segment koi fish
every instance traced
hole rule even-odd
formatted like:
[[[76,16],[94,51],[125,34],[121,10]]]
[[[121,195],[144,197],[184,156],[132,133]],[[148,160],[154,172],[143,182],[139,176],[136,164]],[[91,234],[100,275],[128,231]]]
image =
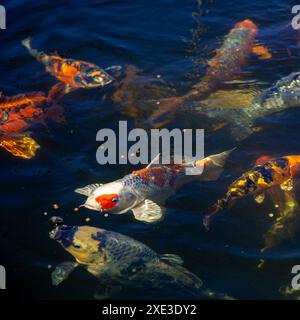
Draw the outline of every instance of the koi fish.
[[[95,299],[107,299],[120,292],[123,288],[144,289],[163,292],[173,296],[179,295],[194,298],[204,297],[230,299],[227,295],[214,294],[212,291],[202,290],[202,281],[196,276],[183,267],[183,261],[179,256],[172,254],[166,254],[160,255],[142,243],[124,235],[114,232],[90,226],[74,226],[60,225],[50,232],[50,238],[55,240],[68,252],[75,258],[75,262],[64,262],[58,265],[52,274],[52,283],[56,286],[66,279],[73,270],[79,266],[83,267],[101,282],[95,293]]]
[[[265,47],[261,45],[255,44],[255,38],[258,32],[258,28],[256,24],[249,19],[244,20],[244,21],[237,23],[225,38],[223,45],[218,49],[216,54],[212,59],[208,61],[208,70],[200,82],[193,86],[192,90],[183,96],[160,101],[159,109],[150,117],[150,123],[156,127],[160,127],[169,122],[171,118],[173,118],[178,107],[186,102],[203,100],[207,98],[222,87],[226,81],[232,80],[235,75],[240,71],[242,67],[246,65],[250,54],[254,54],[263,59],[267,59],[271,57],[271,55]]]
[[[257,54],[260,58],[267,59],[271,57],[271,55],[265,47],[261,45],[255,45],[254,41],[258,31],[257,25],[249,19],[244,20],[244,21],[237,23],[225,38],[225,40],[221,48],[217,50],[215,57],[208,61],[209,67],[205,75],[200,82],[194,86],[192,90],[188,94],[188,98],[195,100],[202,100],[212,93],[218,90],[223,82],[231,80],[234,75],[237,74],[246,63],[250,53]]]
[[[151,223],[159,221],[163,217],[164,209],[160,206],[170,195],[177,191],[180,187],[189,182],[197,180],[207,181],[216,180],[223,170],[223,167],[232,150],[207,157],[201,160],[190,163],[163,165],[151,164],[147,167],[141,170],[135,171],[121,179],[103,185],[99,184],[95,184],[89,185],[83,188],[76,189],[75,192],[87,196],[87,199],[83,206],[94,211],[107,212],[117,214],[125,213],[131,210],[135,218],[140,221]],[[204,168],[203,173],[199,175],[186,175],[186,168],[200,168]]]
[[[272,115],[286,110],[292,108],[300,107],[300,72],[294,72],[278,81],[271,87],[265,90],[256,96],[248,107],[236,109],[212,108],[209,106],[202,106],[199,111],[204,117],[206,117],[215,123],[225,123],[228,128],[231,135],[236,141],[240,141],[246,138],[253,133],[257,131],[257,129],[254,124],[258,120],[263,119]]]
[[[20,94],[12,97],[8,97],[1,94],[0,99],[0,146],[5,149],[13,155],[19,157],[26,159],[30,159],[35,156],[37,150],[40,146],[36,141],[32,139],[27,131],[30,125],[37,122],[43,122],[46,117],[52,118],[57,121],[63,119],[62,112],[57,106],[53,105],[54,106],[49,105],[49,99],[43,92],[33,92],[26,94]]]
[[[204,211],[204,225],[208,228],[212,216],[221,210],[233,206],[235,202],[239,199],[252,194],[258,202],[262,202],[264,199],[264,193],[271,188],[278,186],[287,191],[292,190],[293,186],[293,179],[300,174],[300,155],[292,155],[290,156],[286,156],[276,159],[270,160],[260,165],[256,166],[251,170],[245,173],[230,185],[225,196],[219,200],[211,207]]]
[[[43,92],[35,92],[24,94],[19,94],[12,97],[9,97],[5,96],[1,91],[0,94],[0,109],[7,109],[23,107],[34,106],[41,103],[41,104],[46,102],[47,98]]]
[[[83,61],[71,59],[67,59],[63,58],[56,54],[54,55],[49,55],[43,52],[39,52],[31,47],[31,39],[29,38],[22,41],[22,43],[28,50],[32,56],[45,65],[46,71],[56,78],[61,82],[58,86],[60,87],[65,86],[65,91],[66,93],[73,89],[82,88],[90,88],[103,87],[113,82],[115,79],[104,70],[95,64]],[[116,68],[120,68],[118,67],[111,67],[107,69]]]

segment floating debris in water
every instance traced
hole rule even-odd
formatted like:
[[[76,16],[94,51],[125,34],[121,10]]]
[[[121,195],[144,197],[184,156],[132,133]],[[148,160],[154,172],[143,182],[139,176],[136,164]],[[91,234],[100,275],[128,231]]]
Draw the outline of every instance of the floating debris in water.
[[[73,212],[78,212],[79,210],[79,208],[77,207],[73,209],[75,211]]]
[[[43,213],[45,217],[46,216],[49,214],[46,212]]]
[[[265,260],[264,259],[260,259],[259,262],[259,263],[257,267],[257,268],[261,269],[259,268],[263,268],[261,267],[265,264]]]
[[[109,217],[109,215],[110,214],[106,213],[105,212],[104,217]]]
[[[274,214],[273,213],[269,213],[268,216],[272,218],[273,216],[274,218]]]
[[[49,220],[48,220],[51,225],[55,227],[57,227],[59,225],[63,224],[64,221],[63,218],[56,216],[51,217]]]
[[[86,222],[90,222],[90,218],[86,218],[85,220]]]
[[[54,205],[53,203],[53,207],[55,210],[59,209],[59,206],[56,202]]]

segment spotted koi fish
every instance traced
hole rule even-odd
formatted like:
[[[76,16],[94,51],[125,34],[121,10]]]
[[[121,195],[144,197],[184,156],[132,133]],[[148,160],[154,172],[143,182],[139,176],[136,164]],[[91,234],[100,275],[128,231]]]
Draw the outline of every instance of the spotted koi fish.
[[[211,207],[204,211],[205,216],[204,221],[204,225],[208,228],[212,216],[221,210],[233,206],[235,201],[248,195],[254,195],[258,202],[262,202],[264,198],[264,192],[272,187],[279,186],[284,190],[291,190],[293,187],[293,180],[300,172],[300,155],[292,155],[290,156],[286,156],[276,159],[270,160],[260,165],[255,166],[253,169],[245,173],[230,185],[226,194],[223,198],[219,200]]]
[[[208,61],[208,69],[206,73],[199,83],[198,83],[185,95],[178,97],[160,101],[159,110],[152,114],[149,121],[155,127],[161,127],[170,121],[174,116],[174,114],[181,105],[189,101],[198,101],[206,99],[214,92],[220,89],[225,82],[233,79],[234,77],[249,60],[249,55],[254,54],[263,59],[267,59],[271,57],[271,55],[265,47],[261,45],[255,45],[255,39],[258,32],[258,28],[256,24],[249,19],[244,20],[244,21],[237,23],[225,38],[223,45],[217,50],[216,54],[212,59]]]
[[[45,65],[46,71],[56,78],[61,82],[58,86],[65,85],[65,92],[69,92],[71,90],[79,88],[88,88],[103,87],[109,84],[115,79],[104,70],[96,65],[95,64],[83,61],[63,58],[58,55],[49,55],[43,52],[39,52],[31,47],[31,39],[26,39],[21,42],[28,50],[32,56]]]
[[[166,294],[168,298],[172,297],[181,296],[195,298],[226,299],[233,299],[226,295],[214,292],[208,289],[204,289],[201,279],[186,269],[183,265],[183,260],[178,256],[174,254],[158,254],[146,245],[127,236],[114,232],[90,226],[77,226],[59,225],[50,232],[50,238],[58,242],[75,260],[63,262],[57,265],[51,276],[53,285],[57,286],[69,277],[75,268],[82,267],[101,282],[96,289],[94,296],[97,299],[108,299],[113,297],[117,293],[121,293],[122,289],[129,288],[137,290],[159,291],[162,294]]]
[[[56,121],[63,121],[63,114],[61,109],[55,105],[49,105],[49,99],[43,92],[34,92],[32,93],[24,94],[20,94],[12,97],[8,97],[1,94],[0,99],[0,146],[15,156],[26,159],[30,159],[35,156],[37,149],[40,147],[37,142],[30,137],[27,131],[29,126],[37,122],[42,122],[43,124],[45,118],[51,118]]]
[[[92,210],[117,214],[125,213],[131,210],[134,216],[137,220],[149,223],[155,222],[161,219],[164,211],[161,206],[167,198],[185,184],[192,181],[197,180],[208,181],[217,179],[221,173],[226,160],[232,150],[210,156],[204,159],[192,163],[164,165],[150,164],[148,167],[141,170],[135,171],[121,179],[103,185],[99,184],[94,184],[75,190],[78,193],[87,196],[87,199],[83,206]],[[186,168],[198,168],[201,167],[205,169],[201,175],[186,175]]]

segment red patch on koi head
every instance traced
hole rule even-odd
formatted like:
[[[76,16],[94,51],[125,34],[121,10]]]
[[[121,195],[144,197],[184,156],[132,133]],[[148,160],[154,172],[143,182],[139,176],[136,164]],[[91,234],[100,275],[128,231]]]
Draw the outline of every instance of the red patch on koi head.
[[[249,19],[246,19],[241,22],[237,23],[235,26],[235,28],[242,29],[249,29],[255,32],[259,31],[257,26],[253,21]]]
[[[115,207],[118,201],[118,194],[105,194],[100,196],[95,199],[97,203],[101,206],[102,209],[107,210],[111,209]]]
[[[271,159],[271,157],[266,155],[260,157],[256,160],[255,164],[256,166],[261,165],[262,165]]]

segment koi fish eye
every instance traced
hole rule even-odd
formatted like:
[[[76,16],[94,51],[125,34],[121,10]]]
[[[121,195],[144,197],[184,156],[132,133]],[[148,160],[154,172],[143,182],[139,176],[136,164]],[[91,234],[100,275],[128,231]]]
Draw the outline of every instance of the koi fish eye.
[[[78,249],[82,248],[81,247],[81,244],[77,243],[74,243],[73,246]]]
[[[108,210],[114,208],[119,200],[119,198],[117,194],[107,194],[99,196],[95,199],[98,204],[100,205],[103,210]]]

